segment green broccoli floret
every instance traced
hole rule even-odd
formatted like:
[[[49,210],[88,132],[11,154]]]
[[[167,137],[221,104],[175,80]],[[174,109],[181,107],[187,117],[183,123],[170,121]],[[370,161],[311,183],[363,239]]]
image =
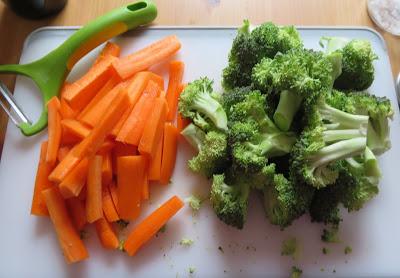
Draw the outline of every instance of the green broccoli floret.
[[[189,197],[184,200],[187,202],[188,202],[190,207],[192,208],[193,212],[195,212],[199,211],[200,207],[201,207],[202,201],[201,199],[193,195],[190,195]]]
[[[289,180],[282,174],[275,173],[270,181],[263,189],[263,202],[266,215],[271,224],[278,225],[282,228],[289,226],[292,222],[306,212],[308,208],[312,198],[314,190],[313,188],[302,184],[296,184]]]
[[[183,117],[190,118],[192,122],[206,131],[215,127],[220,130],[227,131],[227,116],[218,98],[213,92],[212,86],[213,82],[206,77],[194,81],[188,84],[185,89],[180,95],[179,100],[179,111]]]
[[[329,90],[332,86],[334,78],[332,60],[327,57],[321,52],[303,49],[293,49],[284,54],[277,54],[274,59],[265,58],[253,68],[252,81],[255,87],[268,95],[276,93],[279,97],[279,102],[273,117],[274,121],[279,128],[284,131],[288,131],[292,124],[293,119],[300,108],[303,102],[308,103],[312,102],[325,91]]]
[[[292,266],[290,278],[300,278],[302,275],[302,270],[299,268],[295,266]]]
[[[236,183],[229,185],[225,183],[225,177],[224,173],[219,175],[213,175],[213,182],[211,187],[210,200],[213,208],[215,212],[219,219],[228,225],[235,227],[239,229],[242,229],[246,220],[247,213],[248,199],[249,195],[250,187],[243,179],[238,179]]]
[[[248,94],[242,102],[238,103],[231,107],[231,112],[229,122],[230,131],[229,134],[229,141],[232,146],[232,156],[234,163],[249,171],[257,171],[265,165],[268,157],[280,156],[289,153],[296,139],[295,133],[289,132],[283,132],[276,127],[266,114],[264,109],[266,100],[264,95],[261,95],[260,92],[255,91]]]
[[[323,45],[323,41],[326,41],[325,49],[327,53],[338,52],[342,54],[342,72],[336,80],[335,79],[334,87],[340,89],[361,91],[367,89],[372,83],[374,79],[374,70],[373,61],[379,58],[377,56],[373,51],[370,42],[366,40],[354,39],[353,40],[337,37],[323,37],[320,44]]]
[[[378,194],[379,190],[378,186],[381,173],[378,164],[377,159],[369,148],[366,148],[365,153],[360,158],[361,162],[351,158],[346,160],[347,164],[345,168],[341,172],[337,181],[342,187],[342,197],[341,201],[346,209],[347,208],[349,212],[352,211],[361,209],[365,203],[372,199],[372,198]]]
[[[344,93],[339,91],[333,90],[331,94],[327,97],[327,102],[333,106],[346,112],[353,114],[369,115],[368,137],[367,142],[368,147],[376,154],[381,154],[391,148],[389,122],[392,118],[394,113],[390,100],[385,97],[380,97],[364,92],[348,92]]]
[[[293,148],[291,154],[291,170],[294,175],[296,181],[302,181],[317,188],[321,188],[334,183],[338,177],[339,171],[334,166],[335,162],[347,158],[353,157],[363,153],[366,147],[367,137],[368,116],[362,115],[356,115],[344,112],[329,105],[322,99],[321,99],[307,108],[308,111],[305,130],[302,133]]]
[[[281,255],[284,256],[291,256],[294,260],[295,258],[296,260],[299,255],[300,250],[299,249],[299,244],[296,238],[294,236],[283,241],[281,247]]]
[[[227,137],[224,133],[216,131],[211,131],[206,134],[193,124],[190,124],[182,131],[182,135],[193,145],[199,150],[198,154],[194,157],[188,161],[188,165],[191,170],[195,172],[200,173],[207,177],[211,177],[213,174],[221,172],[227,164]]]
[[[223,80],[222,84],[225,89],[231,89],[237,87],[247,86],[251,84],[251,75],[252,69],[262,58],[267,57],[273,58],[277,52],[284,53],[290,49],[295,48],[302,47],[302,42],[298,32],[293,26],[279,27],[270,22],[261,25],[255,28],[251,26],[249,21],[245,19],[243,26],[239,29],[236,37],[233,42],[228,59],[228,65],[223,71]]]

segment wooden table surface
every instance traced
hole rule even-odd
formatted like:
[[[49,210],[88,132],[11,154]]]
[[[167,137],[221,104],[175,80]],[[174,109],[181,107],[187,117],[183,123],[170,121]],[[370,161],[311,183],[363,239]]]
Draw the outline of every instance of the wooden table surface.
[[[358,25],[371,27],[379,31],[387,42],[394,77],[400,71],[400,37],[395,37],[378,29],[369,18],[366,6],[366,0],[275,0],[159,0],[155,0],[158,6],[159,14],[154,24],[159,25],[240,25],[243,19],[249,19],[252,23],[257,24],[266,21],[272,21],[278,24],[313,25],[352,26]],[[18,63],[23,43],[27,35],[38,27],[50,25],[82,25],[100,15],[118,6],[134,1],[114,0],[69,0],[64,10],[56,16],[38,21],[27,20],[17,16],[0,2],[0,64]],[[0,110],[0,155],[3,144],[6,126],[8,120],[4,112]],[[15,80],[13,76],[2,75],[0,78],[9,88],[13,88]]]

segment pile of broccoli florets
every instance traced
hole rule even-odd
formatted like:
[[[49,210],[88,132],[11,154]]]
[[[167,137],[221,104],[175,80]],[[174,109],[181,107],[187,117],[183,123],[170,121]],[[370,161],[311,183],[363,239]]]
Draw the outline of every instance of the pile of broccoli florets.
[[[358,210],[378,193],[381,174],[376,156],[390,149],[389,124],[393,111],[390,101],[365,91],[374,81],[374,70],[373,61],[377,58],[368,41],[333,37],[320,39],[325,51],[306,49],[297,30],[292,26],[279,27],[269,22],[253,28],[246,20],[234,40],[229,54],[227,67],[222,71],[224,93],[214,93],[212,80],[205,77],[189,83],[180,96],[179,103],[179,113],[192,121],[181,133],[198,152],[188,163],[189,169],[212,180],[210,201],[218,218],[227,224],[240,229],[245,225],[250,190],[258,191],[262,199],[267,219],[273,224],[285,228],[305,213],[309,213],[312,220],[337,226],[341,220],[339,205],[350,211]]]

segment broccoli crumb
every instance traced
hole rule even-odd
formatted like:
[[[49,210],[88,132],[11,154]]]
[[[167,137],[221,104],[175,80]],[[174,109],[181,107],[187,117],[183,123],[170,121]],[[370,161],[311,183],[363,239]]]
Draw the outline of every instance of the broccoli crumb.
[[[119,250],[123,252],[125,252],[124,246],[125,240],[121,240],[119,241],[118,250]]]
[[[166,228],[166,224],[162,226],[156,234],[156,236],[157,238],[160,233],[164,233],[165,232],[167,227]]]
[[[199,197],[192,195],[185,199],[186,203],[187,201],[195,214],[200,208],[202,203],[202,201]]]
[[[297,239],[294,237],[292,237],[282,242],[281,253],[282,256],[290,256],[294,259],[296,259],[298,257],[298,253],[299,251]]]
[[[320,268],[320,271],[323,272],[326,270],[324,268]]]
[[[182,238],[179,243],[180,245],[185,246],[190,246],[195,242],[191,239],[185,238]]]
[[[189,274],[193,274],[194,273],[196,269],[193,267],[189,267]]]
[[[89,237],[89,233],[85,230],[81,230],[79,234],[80,235],[80,239],[82,239],[83,240],[88,238]]]
[[[344,252],[346,255],[351,253],[352,252],[352,248],[350,246],[346,246],[344,250]]]
[[[339,236],[338,238],[338,234],[339,228],[338,230],[338,225],[334,225],[331,229],[323,229],[323,234],[321,235],[321,239],[323,242],[332,243],[339,243],[340,241]]]
[[[291,273],[290,278],[300,278],[302,274],[302,270],[299,268],[295,266],[292,266],[291,271]]]
[[[325,255],[329,253],[329,249],[325,247],[322,248],[322,253]]]
[[[222,247],[220,246],[219,245],[218,250],[222,253],[224,253],[224,251]]]
[[[334,268],[332,272],[335,273],[336,273],[336,270]]]
[[[116,222],[120,229],[124,229],[125,228],[129,225],[129,221],[126,221],[122,219],[121,219]]]

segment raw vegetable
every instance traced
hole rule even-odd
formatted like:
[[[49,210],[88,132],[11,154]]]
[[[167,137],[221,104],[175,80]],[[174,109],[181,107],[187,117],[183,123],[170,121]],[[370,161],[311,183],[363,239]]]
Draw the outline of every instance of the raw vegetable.
[[[169,184],[172,174],[174,170],[176,160],[177,144],[178,133],[176,127],[169,123],[164,124],[164,130],[162,154],[161,164],[160,177],[160,184]]]
[[[183,75],[184,69],[184,63],[181,61],[172,61],[169,65],[169,78],[168,89],[166,93],[166,98],[169,109],[168,116],[167,114],[167,119],[168,121],[172,121],[175,119],[178,100],[179,95],[181,91],[180,90],[180,86],[182,82]]]
[[[52,97],[47,104],[48,110],[48,140],[47,147],[46,162],[53,166],[56,163],[58,151],[60,144],[62,134],[61,123],[61,116],[59,112],[60,108],[60,103],[57,97]]]
[[[96,232],[103,247],[107,249],[117,249],[119,245],[119,241],[111,225],[106,219],[102,218],[99,218],[95,223]]]
[[[162,228],[167,222],[171,218],[185,205],[177,196],[174,196],[168,200],[136,226],[129,235],[127,239],[124,244],[124,250],[131,256],[135,255],[140,248]]]
[[[102,194],[102,156],[95,156],[89,160],[88,167],[87,187],[86,206],[86,213],[88,223],[92,223],[103,217]]]

